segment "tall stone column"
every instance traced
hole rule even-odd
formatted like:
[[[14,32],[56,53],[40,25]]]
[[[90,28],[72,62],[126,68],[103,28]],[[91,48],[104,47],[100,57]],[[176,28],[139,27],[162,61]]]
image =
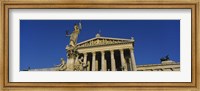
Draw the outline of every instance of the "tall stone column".
[[[92,56],[93,54],[92,61],[92,71],[95,71],[95,67],[96,61],[95,63],[96,57],[96,53],[94,51],[93,53]]]
[[[104,60],[105,63],[104,68],[105,66],[105,71],[107,71],[107,60],[105,58],[105,62]]]
[[[84,64],[87,64],[87,53],[84,53],[84,61],[83,59]],[[85,67],[84,72],[86,69]]]
[[[96,60],[95,63],[95,71],[98,71],[98,60]]]
[[[112,71],[116,71],[116,67],[114,55],[114,50],[109,51],[111,52],[111,69]]]
[[[133,50],[133,48],[130,48],[130,53],[131,59],[132,63],[131,61],[132,65],[132,69],[133,71],[137,71],[136,62],[135,63],[135,58]]]
[[[124,51],[125,50],[121,49],[120,50],[121,63],[122,70],[127,71],[127,67],[126,62],[124,56]]]
[[[132,66],[132,62],[131,58],[128,58],[129,64],[126,65],[130,65],[129,66],[128,70],[129,68],[131,72],[133,70]]]
[[[90,71],[90,61],[87,61],[87,66],[88,64],[87,71]]]
[[[87,61],[86,63],[87,59],[87,53],[84,53],[84,61],[83,61],[86,65]]]
[[[106,67],[105,60],[105,52],[103,50],[101,53],[101,69],[102,71],[106,71],[105,65]]]

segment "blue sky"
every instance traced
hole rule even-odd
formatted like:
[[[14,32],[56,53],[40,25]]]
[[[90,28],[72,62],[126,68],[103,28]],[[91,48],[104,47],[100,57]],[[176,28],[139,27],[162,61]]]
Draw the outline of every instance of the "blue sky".
[[[82,20],[82,30],[79,35],[78,42],[80,42],[92,38],[101,30],[101,36],[105,37],[122,38],[131,39],[133,36],[135,40],[135,56],[137,65],[148,64],[160,64],[160,58],[167,55],[173,60],[179,63],[180,59],[180,20]],[[52,67],[55,65],[60,63],[60,58],[66,59],[66,52],[65,48],[69,41],[69,37],[66,37],[65,34],[66,30],[73,31],[73,27],[75,23],[79,23],[79,20],[20,20],[20,71],[29,68],[27,67],[34,68],[43,68]]]

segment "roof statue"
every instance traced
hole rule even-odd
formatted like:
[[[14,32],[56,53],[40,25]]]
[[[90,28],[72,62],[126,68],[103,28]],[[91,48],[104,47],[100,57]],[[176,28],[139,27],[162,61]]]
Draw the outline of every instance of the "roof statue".
[[[170,60],[169,55],[165,55],[167,56],[160,58],[162,59],[160,59],[162,63],[162,61],[166,61]]]
[[[176,64],[176,62],[170,59],[169,56],[170,55],[166,55],[166,56],[161,58],[160,61],[161,59],[161,64]]]

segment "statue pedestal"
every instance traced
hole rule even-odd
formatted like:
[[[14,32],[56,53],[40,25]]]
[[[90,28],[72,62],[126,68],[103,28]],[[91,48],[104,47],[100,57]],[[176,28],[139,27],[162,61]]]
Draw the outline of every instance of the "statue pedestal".
[[[74,71],[74,65],[75,59],[71,58],[70,58],[68,59],[67,60],[67,69],[65,70],[70,71]]]

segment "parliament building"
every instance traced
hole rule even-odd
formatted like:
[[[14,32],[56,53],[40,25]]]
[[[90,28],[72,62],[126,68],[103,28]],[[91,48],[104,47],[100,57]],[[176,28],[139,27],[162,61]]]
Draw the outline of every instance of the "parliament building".
[[[103,37],[99,34],[95,34],[97,35],[95,37],[84,41],[79,43],[77,43],[77,50],[79,53],[75,60],[77,62],[79,61],[83,63],[83,64],[87,64],[87,67],[81,69],[84,69],[81,71],[180,71],[180,63],[175,63],[177,62],[168,59],[163,61],[159,64],[151,64],[141,65],[137,65],[136,62],[134,54],[134,38],[128,39],[117,38]],[[61,67],[56,66],[55,67],[49,68],[33,69],[29,69],[29,71],[56,71]],[[68,46],[67,44],[66,49],[67,51]],[[68,64],[66,63],[68,62],[64,63],[62,64]]]
[[[134,54],[134,45],[135,41],[133,37],[130,39],[115,38],[107,37],[102,37],[98,32],[95,37],[81,42],[77,43],[78,36],[82,28],[81,27],[81,23],[78,24],[80,25],[76,24],[74,26],[74,31],[70,34],[66,33],[66,36],[70,37],[69,45],[66,46],[67,60],[65,61],[62,57],[61,59],[61,63],[51,68],[31,69],[29,67],[28,71],[180,71],[180,63],[176,63],[175,61],[170,60],[168,56],[165,56],[167,57],[161,59],[161,64],[157,64],[137,65],[136,62]]]

